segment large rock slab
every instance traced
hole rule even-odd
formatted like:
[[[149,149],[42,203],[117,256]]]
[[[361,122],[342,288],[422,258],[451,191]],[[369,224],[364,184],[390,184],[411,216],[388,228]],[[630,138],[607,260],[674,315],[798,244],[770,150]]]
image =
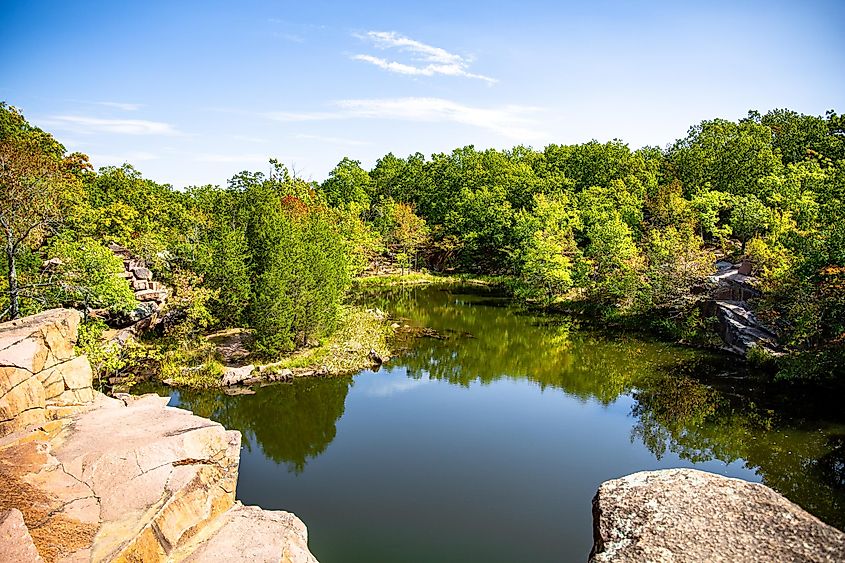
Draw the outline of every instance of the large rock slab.
[[[830,562],[845,561],[845,533],[825,524],[773,490],[763,485],[690,469],[671,469],[638,473],[602,483],[593,501],[594,544],[590,562],[665,562],[734,561],[779,562],[785,561]]]
[[[77,330],[81,315],[76,310],[62,309],[52,309],[39,314],[0,324],[0,437],[50,419],[50,408],[89,403],[93,400],[92,382],[93,374],[86,356],[75,356],[74,348],[77,336]]]
[[[21,367],[32,373],[37,373],[43,369],[73,358],[78,325],[82,316],[79,312],[69,309],[52,309],[38,314],[0,324],[0,366]]]
[[[53,430],[13,436],[0,444],[0,479],[6,492],[0,499],[0,508],[20,508],[39,551],[47,561],[70,561],[79,559],[96,561],[163,561],[180,542],[230,507],[234,501],[241,434],[227,431],[219,424],[194,416],[187,411],[166,407],[167,399],[151,395],[125,403],[100,395],[96,408],[64,421],[57,421]]]
[[[72,417],[47,423],[34,431],[16,433],[0,440],[0,510],[18,508],[40,554],[46,562],[97,561],[180,561],[200,549],[199,561],[314,561],[307,548],[306,526],[293,515],[282,512],[266,512],[254,507],[233,506],[240,449],[240,433],[180,409],[166,407],[168,399],[152,395],[114,399],[98,394],[93,407]],[[261,543],[252,548],[242,544],[252,538]],[[215,557],[214,553],[227,553],[226,557]]]
[[[23,563],[43,563],[44,561],[39,554],[24,523],[22,513],[16,509],[0,511],[0,560],[5,561]]]
[[[318,563],[307,547],[307,531],[305,525],[293,514],[282,511],[269,511],[253,506],[245,506],[238,502],[234,506],[218,518],[217,522],[196,538],[187,548],[184,561],[192,563],[215,563],[221,561],[246,561],[258,563]]]

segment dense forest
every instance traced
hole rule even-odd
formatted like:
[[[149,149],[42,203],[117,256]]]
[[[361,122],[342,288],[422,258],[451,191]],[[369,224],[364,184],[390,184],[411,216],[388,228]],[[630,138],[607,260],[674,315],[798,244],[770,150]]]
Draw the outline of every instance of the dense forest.
[[[126,313],[138,305],[121,274],[124,265],[106,246],[117,242],[145,260],[172,290],[165,337],[184,350],[212,328],[245,327],[253,330],[255,353],[271,359],[333,332],[350,282],[382,256],[404,268],[493,276],[529,304],[588,313],[603,322],[655,330],[671,340],[705,342],[713,333],[699,309],[717,260],[748,261],[763,296],[753,305],[759,317],[777,332],[787,353],[776,361],[778,379],[841,383],[845,368],[845,118],[831,111],[821,118],[784,110],[753,112],[737,122],[714,118],[691,127],[686,136],[667,147],[632,150],[622,141],[500,150],[463,147],[446,154],[384,155],[369,172],[357,161],[345,157],[321,184],[295,177],[279,162],[271,161],[272,173],[242,172],[222,186],[194,186],[182,190],[148,180],[130,165],[93,170],[84,154],[70,153],[53,136],[28,123],[16,107],[0,104],[0,224],[4,254],[0,270],[0,321],[59,305]]]

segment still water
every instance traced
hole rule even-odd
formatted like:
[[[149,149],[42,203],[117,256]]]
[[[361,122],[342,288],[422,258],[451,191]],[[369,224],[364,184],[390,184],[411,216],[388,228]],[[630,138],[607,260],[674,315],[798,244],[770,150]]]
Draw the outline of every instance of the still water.
[[[413,325],[435,328],[441,338],[422,338],[412,343],[409,351],[376,372],[367,370],[352,377],[304,380],[257,389],[256,395],[230,397],[220,393],[174,393],[171,402],[244,433],[237,497],[245,503],[295,512],[308,526],[311,550],[322,563],[370,562],[442,562],[585,561],[592,544],[591,498],[602,481],[638,471],[674,467],[692,467],[770,485],[832,525],[845,527],[845,420],[837,404],[812,397],[766,395],[745,383],[743,368],[724,358],[627,335],[601,333],[565,318],[541,316],[522,310],[507,300],[483,291],[433,286],[380,293],[366,300]]]

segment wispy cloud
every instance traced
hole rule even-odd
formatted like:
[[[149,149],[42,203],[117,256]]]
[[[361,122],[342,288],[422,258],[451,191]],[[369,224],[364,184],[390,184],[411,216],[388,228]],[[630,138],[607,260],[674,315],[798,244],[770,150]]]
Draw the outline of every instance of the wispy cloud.
[[[136,111],[144,107],[143,104],[133,103],[120,102],[106,101],[96,102],[98,105],[120,109],[126,111]]]
[[[97,133],[106,133],[132,135],[176,135],[180,133],[170,124],[156,121],[128,119],[109,119],[75,115],[59,115],[50,117],[42,122],[54,127],[80,134]]]
[[[438,98],[405,97],[401,98],[340,100],[334,103],[336,110],[324,112],[306,112],[302,113],[280,112],[267,113],[264,117],[283,122],[296,122],[353,119],[389,119],[419,122],[450,122],[473,126],[493,131],[504,136],[522,141],[529,141],[544,137],[540,124],[531,116],[538,112],[539,108],[511,105],[485,108],[465,105],[449,100]]]
[[[473,62],[471,58],[452,53],[442,48],[429,45],[394,32],[376,31],[371,31],[359,37],[370,42],[377,48],[385,50],[394,49],[410,55],[410,62],[400,62],[367,54],[355,54],[352,59],[369,63],[391,72],[408,75],[426,76],[441,75],[463,77],[482,80],[490,84],[497,83],[496,79],[469,71],[469,66]]]

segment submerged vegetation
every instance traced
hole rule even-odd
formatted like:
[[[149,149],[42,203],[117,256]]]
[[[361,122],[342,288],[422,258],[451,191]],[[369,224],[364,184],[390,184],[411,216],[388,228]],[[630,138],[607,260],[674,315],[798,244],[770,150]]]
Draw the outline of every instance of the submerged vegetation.
[[[428,158],[418,153],[403,159],[388,153],[368,172],[356,161],[345,157],[321,184],[297,178],[275,160],[270,174],[242,171],[224,186],[194,186],[181,191],[146,179],[130,165],[92,170],[84,154],[70,154],[49,134],[29,124],[17,109],[2,103],[0,110],[0,221],[5,256],[1,266],[0,320],[59,305],[124,313],[137,306],[107,245],[118,242],[147,263],[171,290],[163,335],[165,356],[197,363],[215,378],[217,368],[203,349],[202,335],[219,328],[242,327],[252,331],[253,354],[265,360],[301,361],[320,342],[332,341],[335,331],[367,330],[350,326],[343,304],[352,279],[361,274],[386,273],[394,277],[358,282],[358,287],[431,280],[428,274],[405,274],[411,268],[497,280],[522,299],[538,305],[588,311],[605,320],[647,326],[679,341],[709,341],[714,333],[700,310],[716,260],[747,261],[763,295],[754,305],[760,318],[777,332],[788,354],[776,361],[780,378],[821,382],[842,381],[845,358],[845,119],[832,111],[822,118],[788,111],[752,112],[741,121],[709,120],[692,127],[686,136],[668,147],[632,150],[621,141],[482,151],[469,146]],[[771,363],[756,352],[754,361]]]

